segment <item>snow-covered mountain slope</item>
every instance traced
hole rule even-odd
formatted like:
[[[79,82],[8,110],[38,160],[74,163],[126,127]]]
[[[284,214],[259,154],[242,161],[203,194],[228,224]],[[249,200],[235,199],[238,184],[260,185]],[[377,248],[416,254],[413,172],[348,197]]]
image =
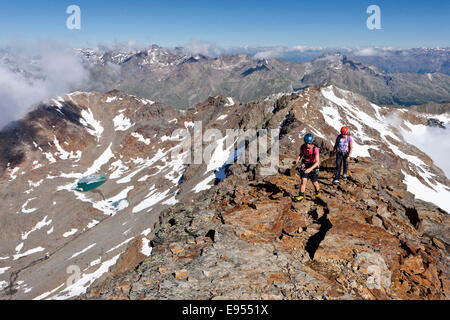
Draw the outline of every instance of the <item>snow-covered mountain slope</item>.
[[[235,150],[226,147],[227,129],[280,129],[280,156],[296,153],[306,132],[312,132],[323,145],[323,157],[326,158],[340,127],[345,124],[350,126],[355,143],[355,156],[370,156],[386,166],[402,170],[408,188],[417,198],[432,202],[448,212],[450,208],[448,201],[449,183],[442,171],[434,165],[431,158],[407,142],[404,136],[428,123],[426,115],[399,109],[378,107],[359,95],[330,86],[303,90],[298,94],[277,95],[243,104],[231,97],[215,96],[185,112],[145,99],[115,91],[106,93],[77,92],[51,100],[1,132],[0,168],[2,172],[0,183],[1,207],[0,285],[2,298],[51,299],[64,299],[78,295],[113,265],[125,263],[118,257],[129,245],[136,246],[144,257],[152,252],[149,244],[161,210],[169,206],[195,202],[204,190],[226,177],[226,161],[234,158]],[[223,136],[204,136],[200,146],[209,147],[210,161],[190,165],[183,160],[190,153],[195,156],[192,144],[182,150],[183,141],[177,129],[187,129],[195,137],[194,125],[201,121],[203,132],[216,128]],[[86,192],[77,191],[80,180],[93,177],[99,179],[100,187]],[[108,177],[102,185],[101,177]]]
[[[222,166],[229,156],[218,151],[215,155],[215,165],[197,166],[209,175],[200,174],[189,179],[181,179],[186,168],[181,155],[172,158],[172,152],[180,143],[179,138],[171,136],[175,130],[192,126],[192,116],[149,100],[114,92],[107,94],[77,92],[53,100],[40,106],[23,120],[12,125],[2,132],[3,137],[9,136],[9,140],[4,140],[2,157],[3,173],[0,192],[5,197],[1,204],[2,233],[1,262],[1,286],[6,297],[12,294],[14,298],[67,298],[79,293],[90,283],[89,279],[98,277],[113,264],[129,242],[143,234],[143,247],[161,208],[175,204],[185,197],[192,197],[215,181],[214,169]],[[79,182],[86,178],[95,179],[104,174],[109,179],[100,187],[88,192],[76,191]],[[72,265],[79,266],[84,276],[72,287],[66,287],[67,268]],[[228,110],[229,99],[222,97],[223,110]],[[17,287],[18,282],[26,284]]]

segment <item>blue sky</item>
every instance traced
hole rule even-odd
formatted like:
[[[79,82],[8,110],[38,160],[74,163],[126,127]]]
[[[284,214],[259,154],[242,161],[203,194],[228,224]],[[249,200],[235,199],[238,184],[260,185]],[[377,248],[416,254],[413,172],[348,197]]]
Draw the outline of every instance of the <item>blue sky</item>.
[[[450,47],[450,1],[399,0],[395,1],[342,1],[320,0],[239,1],[229,0],[155,1],[151,0],[141,1],[134,0],[122,1],[81,1],[71,0],[33,1],[1,1],[0,14],[0,44],[7,44],[13,41],[32,41],[45,38],[50,38],[67,42],[73,46],[92,46],[99,43],[109,43],[134,39],[147,44],[154,43],[164,46],[173,46],[184,45],[192,40],[209,41],[221,46],[266,46],[271,45],[294,46],[298,45],[335,47],[378,46],[410,47],[437,46]],[[66,25],[66,8],[72,4],[80,5],[82,16],[82,30],[67,30]],[[366,21],[369,16],[366,12],[367,7],[374,4],[381,8],[381,30],[367,30]]]

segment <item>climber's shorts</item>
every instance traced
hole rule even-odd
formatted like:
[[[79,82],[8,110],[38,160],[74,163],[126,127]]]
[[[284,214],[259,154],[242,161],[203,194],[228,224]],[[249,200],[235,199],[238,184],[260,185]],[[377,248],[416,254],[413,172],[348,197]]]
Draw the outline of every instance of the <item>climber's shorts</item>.
[[[298,171],[300,175],[301,179],[310,179],[313,183],[318,181],[319,173],[319,169],[317,168],[312,171],[308,174],[306,174],[304,170],[299,168]]]

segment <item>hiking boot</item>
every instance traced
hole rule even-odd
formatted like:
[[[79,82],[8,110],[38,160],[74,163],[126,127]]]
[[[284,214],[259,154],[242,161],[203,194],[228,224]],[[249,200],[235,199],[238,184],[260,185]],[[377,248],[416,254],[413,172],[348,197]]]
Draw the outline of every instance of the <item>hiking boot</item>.
[[[303,200],[304,198],[304,196],[300,196],[295,198],[294,197],[294,202],[299,202]]]
[[[342,176],[343,179],[347,179],[347,175],[345,174],[343,175]]]
[[[341,182],[339,180],[335,179],[333,182],[333,184],[337,185]]]
[[[319,190],[317,193],[316,191],[315,197],[317,198],[321,197],[321,193]]]

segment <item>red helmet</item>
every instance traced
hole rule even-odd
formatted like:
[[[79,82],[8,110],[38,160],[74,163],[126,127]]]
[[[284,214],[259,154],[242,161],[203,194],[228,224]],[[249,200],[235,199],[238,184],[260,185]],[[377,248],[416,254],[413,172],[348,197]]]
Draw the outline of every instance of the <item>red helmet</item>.
[[[348,134],[349,130],[350,129],[346,126],[344,126],[343,128],[342,126],[341,133],[341,134],[345,135]]]

